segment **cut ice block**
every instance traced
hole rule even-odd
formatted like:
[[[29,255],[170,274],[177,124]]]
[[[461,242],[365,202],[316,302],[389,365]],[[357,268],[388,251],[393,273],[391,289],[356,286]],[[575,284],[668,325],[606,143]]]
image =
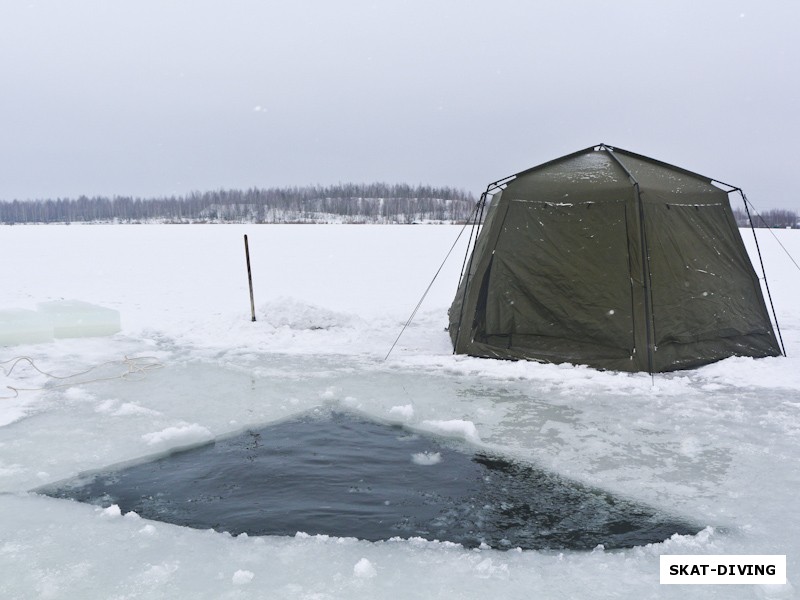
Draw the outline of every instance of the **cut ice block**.
[[[32,343],[37,343],[53,341],[54,335],[52,323],[37,312],[18,308],[0,310],[0,346],[5,346]]]
[[[106,336],[119,332],[121,328],[119,312],[113,309],[107,308],[76,300],[42,302],[37,305],[38,312],[52,323],[53,335],[57,338],[64,338]]]

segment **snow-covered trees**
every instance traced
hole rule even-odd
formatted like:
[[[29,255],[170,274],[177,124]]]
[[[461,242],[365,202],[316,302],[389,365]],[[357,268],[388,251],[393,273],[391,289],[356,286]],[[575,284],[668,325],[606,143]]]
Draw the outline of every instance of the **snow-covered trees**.
[[[360,223],[411,223],[419,221],[465,221],[474,209],[475,199],[471,194],[455,188],[418,185],[374,183],[370,184],[347,183],[330,186],[309,186],[301,187],[193,192],[187,195],[146,199],[123,196],[67,199],[0,202],[0,223],[119,222],[127,223],[160,221],[173,223],[210,222],[306,223],[333,222]]]

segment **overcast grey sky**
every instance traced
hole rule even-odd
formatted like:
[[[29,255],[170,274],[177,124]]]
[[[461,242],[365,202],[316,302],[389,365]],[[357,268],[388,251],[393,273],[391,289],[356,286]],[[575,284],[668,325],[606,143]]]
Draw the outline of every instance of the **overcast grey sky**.
[[[741,186],[758,208],[800,208],[795,176],[800,134],[800,2],[794,0],[586,1],[442,1],[70,0],[30,1],[0,0],[0,200],[104,194],[148,196],[186,193],[193,190],[380,181],[456,186],[479,194],[488,183],[550,159],[603,141]]]

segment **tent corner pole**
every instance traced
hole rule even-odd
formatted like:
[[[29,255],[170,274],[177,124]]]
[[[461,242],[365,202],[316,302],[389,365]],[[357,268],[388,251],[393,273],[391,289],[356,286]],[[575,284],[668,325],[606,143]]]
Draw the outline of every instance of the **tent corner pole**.
[[[643,283],[644,291],[645,326],[648,372],[652,377],[654,374],[654,331],[652,289],[651,282],[649,249],[646,232],[644,206],[641,196],[639,183],[631,172],[612,150],[609,154],[626,174],[633,187],[638,210]]]
[[[736,191],[742,197],[746,213],[754,239],[762,275],[773,318],[775,324],[775,328],[782,353],[785,358],[786,352],[776,312],[772,298],[760,248],[753,221],[748,205],[749,201],[741,188],[733,188],[732,192]]]
[[[496,181],[488,186],[486,190],[482,193],[475,210],[473,212],[474,221],[465,255],[465,259],[466,269],[462,264],[462,274],[459,283],[460,286],[463,282],[463,292],[456,333],[453,345],[453,354],[456,354],[461,334],[462,325],[470,273],[474,255],[474,249],[477,245],[477,239],[480,232],[480,223],[483,217],[484,209],[488,195],[493,187],[499,187]],[[472,253],[470,249],[470,244],[474,244]],[[467,263],[467,254],[470,260]],[[477,230],[475,234],[473,243],[473,234]]]

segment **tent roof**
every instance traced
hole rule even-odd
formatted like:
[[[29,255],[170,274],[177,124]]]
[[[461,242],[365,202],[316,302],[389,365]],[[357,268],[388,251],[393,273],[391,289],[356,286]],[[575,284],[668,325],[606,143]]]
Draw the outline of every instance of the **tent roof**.
[[[639,161],[669,170],[679,172],[683,174],[703,181],[708,184],[717,183],[732,189],[732,191],[740,188],[720,181],[674,165],[617,147],[601,143],[548,161],[493,182],[488,188],[504,186],[512,180],[545,169],[550,166],[570,160],[592,152],[608,152],[617,159],[617,161],[633,180],[636,180],[624,158],[628,157],[635,161]]]

